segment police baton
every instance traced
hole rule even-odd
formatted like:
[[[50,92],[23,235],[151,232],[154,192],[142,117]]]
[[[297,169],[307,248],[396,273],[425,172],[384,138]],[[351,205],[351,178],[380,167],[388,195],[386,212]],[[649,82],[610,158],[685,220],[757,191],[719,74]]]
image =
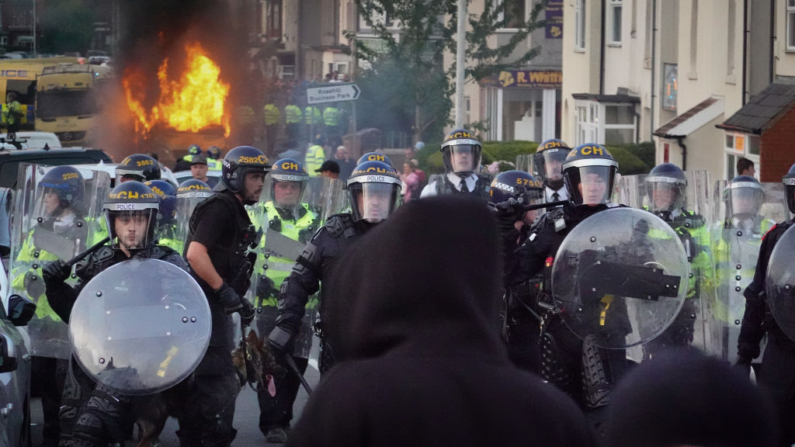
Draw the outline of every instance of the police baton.
[[[77,255],[73,258],[65,263],[70,268],[75,265],[79,261],[93,253],[102,247],[108,242],[110,241],[110,237],[105,237],[101,241],[82,252]]]
[[[285,352],[284,357],[286,362],[290,368],[297,375],[300,380],[302,385],[307,392],[307,394],[311,396],[312,390],[304,377],[301,373],[294,360],[291,354]]]
[[[551,208],[555,207],[562,206],[569,203],[568,201],[558,201],[554,202],[542,203],[538,204],[524,205],[523,208],[524,211],[528,211],[540,209],[545,208]]]

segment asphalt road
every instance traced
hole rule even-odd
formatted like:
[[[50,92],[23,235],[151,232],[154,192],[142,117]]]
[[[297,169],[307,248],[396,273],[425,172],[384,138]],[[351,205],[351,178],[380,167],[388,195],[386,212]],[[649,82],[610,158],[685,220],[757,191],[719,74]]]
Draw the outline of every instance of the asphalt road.
[[[259,416],[259,410],[256,393],[247,386],[241,392],[238,398],[235,415],[235,427],[238,433],[233,445],[242,447],[246,446],[281,445],[279,444],[266,444],[264,436],[259,430],[258,426]],[[43,419],[40,399],[34,399],[31,406],[32,436],[32,446],[38,447],[42,440],[42,427]],[[179,443],[175,433],[178,428],[176,419],[170,418],[160,439],[162,447],[178,447]],[[311,359],[306,374],[307,381],[313,389],[317,384],[320,377],[315,359]],[[301,389],[296,400],[294,410],[295,419],[297,419],[308,398],[306,392]],[[128,442],[126,446],[135,446],[136,442]]]

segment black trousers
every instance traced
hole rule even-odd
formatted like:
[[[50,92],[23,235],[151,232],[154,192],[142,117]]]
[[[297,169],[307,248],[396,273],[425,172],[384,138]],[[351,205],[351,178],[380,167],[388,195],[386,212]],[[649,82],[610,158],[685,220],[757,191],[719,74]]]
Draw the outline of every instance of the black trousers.
[[[776,410],[779,423],[781,446],[789,446],[795,443],[795,373],[795,343],[787,340],[782,340],[770,335],[765,350],[758,383],[761,388],[765,391],[773,403]]]
[[[181,447],[225,447],[230,445],[236,436],[236,431],[233,426],[236,399],[240,389],[239,380],[235,371],[215,375],[198,375],[176,386],[185,388],[173,391],[186,396],[185,413],[178,416],[179,428],[177,433]]]
[[[32,376],[31,381],[32,385],[40,390],[44,417],[43,436],[45,445],[57,445],[60,434],[59,410],[69,360],[32,356],[31,372]]]
[[[286,373],[281,377],[274,377],[274,383],[276,390],[275,396],[271,396],[265,388],[258,391],[258,398],[260,410],[260,415],[259,426],[264,435],[271,429],[279,427],[289,427],[293,416],[293,408],[301,383],[299,378],[294,371],[292,371],[282,357],[278,363],[285,369]],[[294,358],[296,365],[303,376],[307,368],[308,364],[308,359],[304,358]]]

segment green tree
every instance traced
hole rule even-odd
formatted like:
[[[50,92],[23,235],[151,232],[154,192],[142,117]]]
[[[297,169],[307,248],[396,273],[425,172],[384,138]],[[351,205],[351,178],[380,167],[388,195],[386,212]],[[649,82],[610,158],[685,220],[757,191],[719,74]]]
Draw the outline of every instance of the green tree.
[[[457,19],[457,0],[356,0],[359,13],[381,45],[377,48],[369,42],[357,39],[356,33],[350,32],[346,35],[354,41],[355,53],[359,60],[366,61],[365,68],[359,70],[357,81],[362,84],[363,96],[379,97],[376,103],[379,107],[388,109],[387,114],[393,118],[392,124],[412,133],[415,141],[433,138],[449,121],[452,104],[455,63],[445,71],[443,65],[443,56],[446,49],[455,54]],[[543,25],[538,19],[545,2],[536,2],[527,19],[521,14],[524,10],[519,4],[525,0],[486,0],[483,11],[470,13],[468,19],[470,29],[467,33],[467,82],[475,82],[510,67],[522,66],[538,54],[539,48],[531,48],[521,54],[516,54],[519,46],[531,32]],[[508,43],[497,47],[489,47],[488,40],[498,29],[510,27],[517,30]],[[375,119],[383,113],[367,113],[369,119]]]
[[[48,2],[46,12],[41,19],[42,34],[39,42],[40,52],[53,53],[60,53],[78,51],[84,54],[89,47],[94,33],[94,24],[96,20],[96,15],[94,11],[86,6],[79,0],[60,0],[56,2]]]

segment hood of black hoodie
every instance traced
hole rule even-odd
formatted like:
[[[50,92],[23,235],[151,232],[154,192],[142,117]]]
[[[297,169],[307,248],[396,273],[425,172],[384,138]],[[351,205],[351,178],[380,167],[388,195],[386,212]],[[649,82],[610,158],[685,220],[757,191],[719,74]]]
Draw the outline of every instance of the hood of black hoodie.
[[[407,355],[471,355],[474,350],[482,355],[508,359],[499,338],[499,309],[501,301],[501,258],[496,219],[482,202],[467,198],[438,197],[413,201],[403,206],[390,218],[376,227],[350,248],[339,261],[331,279],[325,285],[324,322],[336,360],[371,358],[390,352],[401,352]]]

